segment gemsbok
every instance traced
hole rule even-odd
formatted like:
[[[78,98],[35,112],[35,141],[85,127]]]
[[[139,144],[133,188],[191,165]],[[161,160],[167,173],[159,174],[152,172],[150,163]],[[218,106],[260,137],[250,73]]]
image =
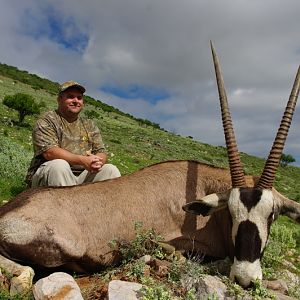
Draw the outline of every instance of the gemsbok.
[[[63,265],[76,271],[91,272],[117,262],[119,255],[108,245],[113,239],[130,240],[135,236],[133,222],[138,221],[142,222],[145,228],[152,228],[178,250],[194,251],[218,258],[229,256],[234,259],[230,277],[245,287],[253,280],[261,277],[260,258],[265,246],[271,223],[279,213],[285,214],[299,222],[300,204],[288,199],[272,188],[275,173],[291,121],[299,90],[299,69],[282,123],[264,171],[258,183],[253,176],[244,176],[237,151],[221,73],[217,57],[212,46],[223,115],[224,127],[231,170],[222,169],[193,161],[170,161],[159,163],[122,177],[102,182],[69,187],[28,189],[0,208],[0,267],[15,275],[11,281],[11,294],[30,288],[34,274],[33,269],[36,265],[49,268]],[[198,217],[185,211],[200,213]],[[23,266],[18,263],[31,266]]]

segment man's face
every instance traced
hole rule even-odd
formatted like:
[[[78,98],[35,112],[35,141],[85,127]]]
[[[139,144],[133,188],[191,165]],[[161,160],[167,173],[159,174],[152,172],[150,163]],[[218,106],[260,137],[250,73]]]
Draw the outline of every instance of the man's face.
[[[78,88],[74,87],[75,88],[70,88],[63,92],[62,92],[58,98],[58,110],[65,116],[76,116],[80,113],[84,106],[83,99],[83,94]]]

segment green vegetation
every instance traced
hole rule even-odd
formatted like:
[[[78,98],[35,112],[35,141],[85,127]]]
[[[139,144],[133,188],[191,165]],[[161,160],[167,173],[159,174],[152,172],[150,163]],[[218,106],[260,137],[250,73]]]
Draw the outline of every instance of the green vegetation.
[[[8,291],[4,290],[0,290],[0,299],[3,300],[34,300],[34,297],[32,293],[21,295],[17,295],[11,296]]]
[[[15,83],[20,82],[30,85],[35,90],[37,90],[42,89],[47,91],[52,94],[57,94],[59,88],[59,84],[51,81],[47,79],[41,78],[35,74],[31,74],[26,71],[19,70],[18,68],[4,64],[0,64],[0,74],[6,77],[13,79]]]
[[[258,280],[254,282],[254,286],[250,289],[249,290],[245,290],[239,285],[230,281],[227,277],[223,277],[223,281],[227,286],[229,295],[232,297],[235,297],[235,299],[239,299],[248,298],[248,300],[251,295],[251,299],[257,300],[268,299],[276,299],[275,295],[270,291],[263,287],[261,281]]]
[[[226,149],[221,146],[213,146],[193,140],[191,137],[184,137],[162,130],[159,125],[149,121],[135,118],[91,97],[85,96],[86,103],[85,114],[94,120],[101,130],[106,147],[110,154],[109,161],[118,166],[123,176],[152,164],[163,161],[184,159],[195,160],[220,167],[227,167],[227,156]],[[0,205],[6,202],[26,188],[24,180],[33,152],[32,148],[31,133],[36,116],[27,114],[25,127],[14,121],[18,118],[18,112],[7,107],[3,102],[6,96],[12,96],[18,93],[30,95],[39,106],[42,113],[56,107],[56,94],[58,90],[58,84],[6,65],[0,64]],[[272,227],[269,244],[264,254],[263,265],[263,270],[265,278],[274,278],[283,267],[286,260],[292,263],[297,269],[292,271],[299,275],[300,269],[299,257],[300,243],[300,235],[299,226],[287,218],[280,218]],[[127,278],[135,279],[140,282],[146,281],[144,272],[145,264],[136,260],[142,255],[149,254],[160,259],[165,256],[159,243],[153,242],[161,239],[152,231],[144,231],[139,223],[136,223],[137,238],[123,247],[123,266],[126,270]],[[149,284],[144,290],[144,299],[159,299],[150,297],[157,294],[161,295],[161,299],[168,299],[169,295],[173,295],[170,290],[177,288],[183,275],[199,277],[208,270],[196,261],[188,260],[182,265],[174,261],[163,283],[155,281],[153,285]],[[300,168],[289,165],[279,168],[276,176],[275,187],[286,196],[300,202]],[[259,175],[263,169],[264,159],[251,156],[245,153],[240,153],[246,174]],[[190,290],[178,299],[195,299],[194,291]],[[295,297],[300,299],[299,287],[291,287],[289,292]],[[105,278],[112,278],[119,270],[106,271]],[[230,287],[235,295],[240,295],[241,291],[233,283]],[[0,299],[19,299],[17,298],[8,298],[1,292]],[[257,293],[264,294],[263,290],[257,287]],[[113,241],[111,246],[117,246],[117,241]]]
[[[161,246],[161,237],[152,230],[143,228],[141,223],[137,222],[134,226],[136,234],[134,239],[130,242],[111,242],[115,250],[117,244],[123,256],[122,265],[109,271],[107,270],[97,276],[108,281],[114,278],[122,278],[129,281],[138,282],[144,285],[141,291],[142,299],[146,300],[163,299],[167,299],[190,300],[197,299],[196,289],[192,287],[187,288],[182,284],[187,278],[189,283],[196,282],[202,277],[208,274],[215,276],[219,276],[222,281],[226,284],[228,295],[237,299],[249,298],[257,300],[268,299],[276,299],[275,295],[269,290],[265,288],[259,280],[255,281],[253,287],[245,290],[239,285],[230,281],[228,277],[220,275],[217,269],[212,268],[210,264],[203,264],[199,258],[190,258],[182,261],[168,255]],[[284,251],[292,251],[295,246],[295,241],[294,236],[285,225],[279,224],[274,224],[270,238],[270,242],[265,251],[266,259],[263,260],[263,269],[264,273],[269,272],[269,266],[271,266],[273,272],[271,277],[267,274],[266,278],[281,278],[280,273],[284,267],[284,261],[283,257]],[[155,265],[151,263],[147,264],[141,257],[145,255],[151,255],[151,260],[162,259],[168,261],[166,270],[163,274],[157,275]],[[294,297],[300,299],[300,287],[295,285],[289,285],[289,295]],[[210,294],[207,299],[218,299],[217,294]],[[274,244],[276,248],[280,248],[279,255],[277,249],[274,253]],[[280,257],[279,262],[276,258],[277,254]],[[155,253],[159,253],[158,257]],[[267,262],[270,265],[266,266]]]
[[[142,223],[137,221],[134,225],[134,229],[136,233],[135,239],[128,241],[118,241],[114,240],[110,242],[111,249],[120,251],[122,258],[122,263],[127,263],[142,256],[147,254],[157,258],[163,259],[164,255],[161,246],[157,243],[162,241],[164,239],[155,233],[152,229],[144,229]]]
[[[296,161],[294,157],[293,156],[289,154],[285,154],[283,153],[281,157],[281,166],[284,167],[291,163],[295,162]]]
[[[140,299],[145,300],[158,300],[156,299],[165,300],[171,300],[173,299],[172,294],[167,287],[163,284],[159,284],[151,278],[143,278],[142,282],[144,285],[142,289],[141,290],[142,298]]]
[[[227,156],[226,149],[221,146],[213,146],[193,140],[189,137],[184,137],[162,130],[156,124],[146,120],[137,119],[95,99],[85,96],[86,103],[85,114],[93,119],[101,130],[106,147],[110,154],[110,161],[118,166],[123,175],[133,172],[143,167],[159,162],[169,160],[188,159],[210,164],[220,167],[227,167]],[[31,135],[32,128],[36,118],[35,116],[27,116],[26,122],[28,126],[24,127],[18,126],[14,121],[18,116],[16,111],[8,108],[3,103],[5,96],[11,96],[17,93],[22,93],[32,96],[36,102],[40,104],[41,113],[56,108],[56,97],[52,91],[57,91],[58,85],[45,79],[41,79],[24,71],[19,71],[15,68],[0,64],[0,135],[8,138],[0,148],[8,154],[13,147],[16,153],[11,155],[13,164],[15,159],[22,165],[27,165],[32,156]],[[300,168],[291,166],[278,169],[275,185],[280,192],[293,199],[300,200]],[[251,156],[241,152],[241,157],[246,174],[260,175],[264,164],[264,159]],[[1,189],[0,201],[7,200],[16,194],[14,187],[16,181],[14,171],[11,175],[6,171],[5,179],[7,187],[13,190]],[[12,170],[16,167],[12,164],[8,165],[0,161],[1,170],[6,169]],[[22,168],[19,178],[24,178],[27,170]],[[44,88],[38,89],[32,88],[38,83]],[[22,152],[24,161],[18,156],[17,152]],[[2,73],[9,77],[1,76]],[[23,185],[19,182],[18,186]]]
[[[18,93],[14,95],[8,95],[4,97],[3,104],[10,108],[15,110],[18,112],[19,120],[19,124],[22,125],[26,116],[32,115],[36,115],[40,113],[40,109],[39,104],[35,103],[34,98],[30,95],[29,95],[22,93]]]
[[[276,224],[276,226],[272,226],[270,234],[270,240],[268,244],[262,260],[262,264],[264,273],[264,278],[274,279],[276,272],[282,267],[285,259],[289,256],[293,256],[295,254],[296,250],[297,243],[295,237],[296,239],[296,228],[287,227],[286,225]]]

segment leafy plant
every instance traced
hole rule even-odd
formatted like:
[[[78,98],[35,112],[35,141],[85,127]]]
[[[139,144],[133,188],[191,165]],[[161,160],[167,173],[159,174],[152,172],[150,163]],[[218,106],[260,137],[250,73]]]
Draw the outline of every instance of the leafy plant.
[[[193,287],[192,289],[188,290],[184,299],[185,300],[197,300],[196,295],[196,291]]]
[[[30,95],[22,93],[18,93],[14,95],[9,95],[4,97],[3,104],[12,109],[16,110],[18,113],[19,119],[19,123],[22,124],[26,116],[29,115],[39,114],[40,113],[40,109],[39,104],[35,103],[34,98]]]
[[[119,241],[113,240],[110,244],[113,249],[119,250],[122,256],[122,263],[126,263],[134,259],[142,256],[148,254],[154,257],[163,258],[164,254],[161,247],[158,242],[163,240],[161,236],[157,235],[153,229],[144,230],[142,227],[143,226],[141,222],[135,222],[134,225],[135,233],[136,231],[135,238],[131,241]]]
[[[175,260],[173,260],[171,265],[170,272],[168,274],[168,280],[172,282],[180,282],[182,271],[181,273],[181,268],[177,261]]]
[[[157,282],[150,278],[144,278],[142,281],[143,285],[144,285],[142,289],[140,290],[141,294],[142,295],[141,300],[171,300],[173,299],[172,295],[168,289],[162,284],[157,283]]]
[[[146,265],[144,261],[138,260],[136,261],[135,261],[129,265],[129,269],[126,274],[128,277],[140,279],[144,276]]]
[[[262,286],[262,284],[260,280],[257,280],[253,282],[253,286],[251,290],[250,291],[251,296],[252,294],[252,299],[256,300],[265,299],[274,299],[276,298],[274,294],[269,291],[269,290]]]
[[[224,277],[223,275],[222,280],[226,285],[227,287],[227,291],[230,296],[235,297],[235,299],[243,299],[243,297],[247,295],[247,292],[239,285],[233,282],[227,277]]]
[[[208,274],[208,270],[205,266],[201,264],[201,260],[200,260],[196,258],[189,258],[191,259],[187,259],[183,265],[183,274],[184,274],[189,277],[195,279],[202,277],[203,277],[204,274]]]
[[[0,291],[0,299],[3,300],[34,300],[34,296],[33,296],[32,292],[31,292],[24,294],[10,295],[9,291],[3,289],[1,290]]]

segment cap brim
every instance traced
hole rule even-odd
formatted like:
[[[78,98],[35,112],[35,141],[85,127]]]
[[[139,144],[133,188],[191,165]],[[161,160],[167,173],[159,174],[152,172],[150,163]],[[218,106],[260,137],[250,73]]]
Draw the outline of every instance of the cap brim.
[[[82,91],[83,94],[86,90],[83,86],[79,85],[75,85],[72,87],[75,87]]]
[[[60,92],[63,92],[71,88],[77,88],[83,93],[85,93],[86,89],[82,86],[78,84],[73,84],[75,85],[71,85],[67,87],[64,87],[66,88],[60,90]]]

